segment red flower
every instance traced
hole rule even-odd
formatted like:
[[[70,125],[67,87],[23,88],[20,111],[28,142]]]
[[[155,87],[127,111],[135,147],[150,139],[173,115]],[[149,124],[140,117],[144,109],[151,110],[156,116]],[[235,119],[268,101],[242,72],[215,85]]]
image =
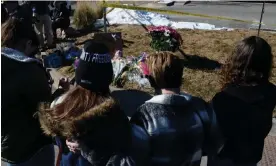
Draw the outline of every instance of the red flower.
[[[182,44],[183,41],[181,35],[174,29],[170,27],[166,26],[152,26],[148,28],[148,32],[150,33],[157,32],[161,32],[170,31],[170,34],[172,34],[173,38]]]

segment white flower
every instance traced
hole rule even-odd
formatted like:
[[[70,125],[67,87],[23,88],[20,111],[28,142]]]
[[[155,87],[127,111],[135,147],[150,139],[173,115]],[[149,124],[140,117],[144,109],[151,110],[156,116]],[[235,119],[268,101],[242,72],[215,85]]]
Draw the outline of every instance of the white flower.
[[[170,36],[170,31],[169,30],[165,30],[164,35],[165,36]]]

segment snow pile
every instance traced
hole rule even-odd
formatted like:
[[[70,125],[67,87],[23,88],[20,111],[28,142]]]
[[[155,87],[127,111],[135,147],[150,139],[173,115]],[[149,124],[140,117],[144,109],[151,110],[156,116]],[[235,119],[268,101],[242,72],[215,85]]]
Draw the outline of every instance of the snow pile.
[[[113,11],[108,14],[107,15],[107,19],[111,25],[114,24],[136,24],[155,25],[168,25],[170,22],[167,16],[156,13],[147,12],[143,11],[134,10],[118,9],[114,9]]]
[[[171,21],[168,16],[157,13],[148,12],[144,11],[129,10],[125,9],[119,9],[117,8],[107,14],[107,19],[110,25],[119,24],[140,24],[158,26],[171,26],[172,28],[179,29],[185,28],[188,29],[194,29],[215,30],[220,30],[224,29],[231,30],[231,29],[223,27],[219,28],[214,25],[206,23],[186,22],[181,22]]]

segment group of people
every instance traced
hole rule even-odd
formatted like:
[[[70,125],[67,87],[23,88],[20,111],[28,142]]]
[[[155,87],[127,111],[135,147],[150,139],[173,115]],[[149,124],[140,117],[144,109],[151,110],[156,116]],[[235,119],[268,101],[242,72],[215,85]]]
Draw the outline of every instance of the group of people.
[[[66,1],[27,1],[19,3],[19,1],[4,1],[1,7],[1,23],[4,23],[10,17],[20,17],[25,19],[25,22],[29,21],[32,22],[34,28],[40,43],[41,48],[53,47],[55,42],[57,41],[57,29],[61,27],[61,30],[66,31],[70,25],[70,20],[71,8],[70,4]],[[45,46],[45,39],[48,42]],[[51,11],[49,7],[53,8]]]
[[[208,166],[256,166],[261,159],[264,145],[264,140],[272,126],[272,113],[276,103],[276,88],[269,80],[272,68],[273,57],[270,45],[264,39],[254,36],[247,37],[239,42],[223,67],[221,75],[222,88],[209,103],[202,99],[181,91],[183,79],[183,63],[178,56],[170,52],[160,52],[149,55],[146,60],[149,73],[148,77],[154,89],[159,89],[160,93],[146,100],[137,108],[126,109],[125,105],[138,101],[140,96],[134,96],[127,93],[117,94],[109,88],[113,78],[112,56],[109,49],[103,42],[91,39],[85,42],[75,74],[75,84],[71,88],[67,80],[61,78],[59,85],[60,97],[52,94],[50,77],[39,60],[35,58],[40,43],[33,28],[22,20],[15,17],[11,17],[1,25],[2,105],[2,123],[1,148],[2,161],[11,166],[49,166],[57,164],[63,166],[84,166],[88,165],[105,166],[131,166],[135,165],[178,166],[199,166],[203,155],[208,157]],[[59,146],[59,154],[55,154],[54,145]],[[127,116],[129,110],[134,112],[132,116]],[[120,99],[126,94],[124,102]],[[57,163],[54,162],[57,155]]]

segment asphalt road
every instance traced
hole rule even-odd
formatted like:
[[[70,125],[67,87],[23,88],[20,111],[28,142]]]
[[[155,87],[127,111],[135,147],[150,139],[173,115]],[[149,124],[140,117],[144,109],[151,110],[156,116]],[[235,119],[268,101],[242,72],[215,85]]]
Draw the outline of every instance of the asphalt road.
[[[240,3],[228,2],[192,2],[187,5],[183,5],[183,3],[177,3],[171,7],[164,6],[159,8],[178,11],[183,11],[187,12],[203,14],[215,16],[220,16],[229,17],[237,19],[255,21],[259,22],[261,14],[262,8],[262,3],[244,3],[238,2]],[[236,21],[220,20],[202,18],[196,17],[184,16],[174,15],[170,15],[171,19],[176,21],[199,22],[213,24],[219,27],[242,28],[248,29],[249,28],[258,28],[258,24],[246,23],[241,23]],[[262,28],[267,29],[271,29],[276,30],[276,4],[270,4],[266,3],[263,18],[263,23]]]

